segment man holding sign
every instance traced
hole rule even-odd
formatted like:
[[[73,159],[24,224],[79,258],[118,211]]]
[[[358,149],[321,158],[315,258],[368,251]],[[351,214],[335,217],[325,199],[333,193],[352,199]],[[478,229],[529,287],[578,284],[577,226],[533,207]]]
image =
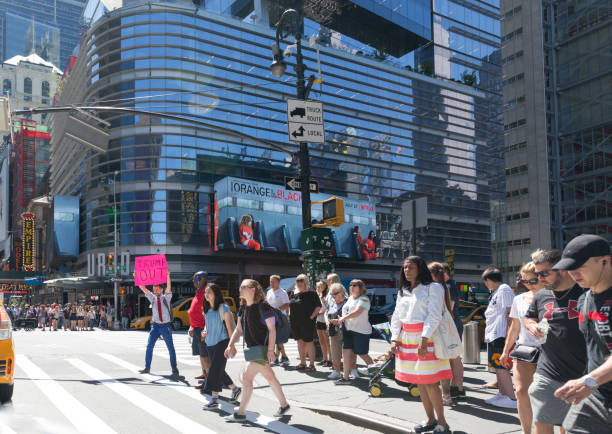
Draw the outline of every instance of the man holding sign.
[[[160,335],[161,335],[168,348],[173,375],[179,375],[171,331],[172,315],[172,308],[171,301],[172,297],[170,273],[167,267],[166,259],[164,255],[154,255],[146,257],[137,257],[135,263],[135,285],[138,285],[152,305],[152,324],[147,345],[145,359],[145,368],[139,371],[142,373],[149,373],[153,354],[153,349]],[[146,284],[152,284],[153,288],[153,293],[147,289]],[[166,287],[164,293],[163,282],[163,278],[166,282]]]

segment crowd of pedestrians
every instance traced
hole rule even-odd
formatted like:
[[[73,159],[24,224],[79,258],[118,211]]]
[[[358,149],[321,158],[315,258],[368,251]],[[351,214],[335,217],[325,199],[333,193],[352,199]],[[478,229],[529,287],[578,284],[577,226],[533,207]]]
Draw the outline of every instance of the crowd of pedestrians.
[[[39,328],[43,331],[49,330],[54,331],[62,330],[67,331],[89,331],[94,330],[94,327],[104,329],[113,329],[113,308],[109,303],[106,305],[96,305],[89,303],[69,303],[63,304],[54,303],[50,304],[31,305],[27,304],[22,307],[13,304],[8,311],[14,325],[18,327],[20,319],[34,320]],[[132,311],[131,306],[124,306],[121,312],[122,322],[122,328],[127,329],[132,316]]]

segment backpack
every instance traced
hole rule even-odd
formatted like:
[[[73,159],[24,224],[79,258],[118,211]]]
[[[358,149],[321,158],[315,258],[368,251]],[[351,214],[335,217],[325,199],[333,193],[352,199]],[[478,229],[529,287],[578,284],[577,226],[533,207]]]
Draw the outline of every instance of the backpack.
[[[268,304],[268,308],[273,311],[275,317],[276,339],[276,344],[281,345],[287,343],[289,339],[290,333],[290,325],[288,317],[278,309],[271,306],[266,302]],[[246,308],[242,314],[242,323],[245,323]],[[261,307],[261,302],[258,307],[260,315],[260,318],[263,318]]]

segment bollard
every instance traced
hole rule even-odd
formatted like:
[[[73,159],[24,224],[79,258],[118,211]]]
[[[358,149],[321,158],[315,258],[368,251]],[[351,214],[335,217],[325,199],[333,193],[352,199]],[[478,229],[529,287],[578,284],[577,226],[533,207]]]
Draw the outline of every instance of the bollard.
[[[475,321],[470,321],[469,323],[464,325],[463,337],[464,353],[464,357],[463,362],[467,364],[480,364],[480,342],[479,323]]]

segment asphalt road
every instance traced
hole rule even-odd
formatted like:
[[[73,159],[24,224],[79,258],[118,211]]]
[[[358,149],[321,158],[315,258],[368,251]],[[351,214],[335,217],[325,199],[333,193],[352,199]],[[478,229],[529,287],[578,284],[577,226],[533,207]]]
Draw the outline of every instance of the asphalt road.
[[[267,394],[259,393],[257,386],[250,405],[247,424],[228,422],[225,418],[235,407],[226,401],[218,411],[203,411],[202,406],[206,401],[194,387],[198,382],[192,378],[200,373],[197,358],[192,356],[186,333],[173,333],[181,375],[179,382],[169,378],[170,369],[167,351],[162,340],[158,341],[154,355],[151,374],[143,375],[137,372],[144,364],[146,333],[137,331],[111,331],[54,332],[37,330],[29,332],[19,330],[13,334],[16,350],[16,371],[13,401],[0,406],[0,433],[97,433],[182,433],[243,432],[247,427],[251,433],[262,431],[284,433],[322,432],[351,433],[372,432],[366,429],[294,406],[288,415],[278,420],[271,416],[279,405]],[[240,353],[231,361],[230,373],[236,382],[243,359]],[[293,343],[289,345],[290,356],[297,353]]]

